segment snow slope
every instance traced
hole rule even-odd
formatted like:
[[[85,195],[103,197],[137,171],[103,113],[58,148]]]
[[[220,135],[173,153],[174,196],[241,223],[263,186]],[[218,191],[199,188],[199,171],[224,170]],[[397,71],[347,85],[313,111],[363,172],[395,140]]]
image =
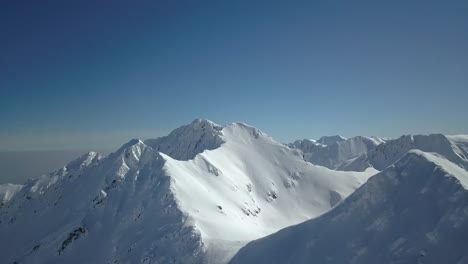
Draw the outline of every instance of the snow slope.
[[[459,264],[468,263],[468,254],[466,250],[468,243],[468,172],[439,154],[428,153],[417,150],[412,150],[394,164],[372,178],[344,201],[332,210],[318,218],[282,230],[272,235],[250,243],[238,253],[231,263],[358,263],[362,264],[385,263],[455,263]]]
[[[190,124],[177,129],[166,137],[148,141],[133,140],[103,159],[96,153],[89,153],[70,163],[62,169],[28,182],[0,212],[0,258],[6,262],[31,263],[225,263],[246,243],[277,231],[282,228],[316,217],[329,210],[366,181],[376,171],[372,169],[361,172],[334,171],[303,161],[301,152],[278,143],[256,128],[240,123],[233,124],[222,127],[205,120],[196,120]]]
[[[23,186],[24,185],[12,184],[0,184],[0,204],[3,204],[9,201],[16,193],[20,191]]]

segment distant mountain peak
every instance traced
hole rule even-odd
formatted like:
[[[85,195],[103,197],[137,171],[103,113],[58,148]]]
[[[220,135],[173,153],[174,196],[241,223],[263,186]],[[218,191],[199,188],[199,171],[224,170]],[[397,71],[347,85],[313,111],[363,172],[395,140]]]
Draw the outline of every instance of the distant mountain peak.
[[[102,157],[99,153],[95,152],[89,152],[84,154],[76,159],[68,163],[65,167],[67,171],[78,170],[84,167],[86,167],[95,162],[99,161]]]
[[[221,127],[221,126],[208,119],[196,118],[190,124],[190,125],[195,126],[199,126],[201,127],[206,126],[217,127]]]
[[[343,141],[347,140],[346,139],[345,137],[338,135],[335,135],[331,136],[323,136],[315,142],[325,145],[330,145]]]

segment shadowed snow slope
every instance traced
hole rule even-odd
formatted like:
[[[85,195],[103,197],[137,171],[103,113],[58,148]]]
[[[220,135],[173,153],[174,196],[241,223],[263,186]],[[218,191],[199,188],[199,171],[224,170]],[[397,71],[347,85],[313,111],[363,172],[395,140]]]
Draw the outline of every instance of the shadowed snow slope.
[[[385,263],[434,263],[468,263],[468,255],[466,251],[468,232],[468,172],[440,155],[427,153],[417,150],[412,150],[396,163],[372,178],[344,201],[332,210],[318,218],[282,230],[274,234],[251,243],[239,251],[231,263],[358,263],[362,264]]]
[[[305,162],[300,151],[291,149],[276,142],[257,129],[241,123],[237,123],[222,127],[205,120],[196,120],[189,125],[177,129],[166,137],[148,141],[132,140],[113,153],[102,159],[95,153],[90,153],[72,162],[60,170],[28,182],[0,211],[0,258],[7,263],[17,262],[22,263],[225,263],[246,243],[277,231],[282,228],[316,217],[333,207],[377,172],[371,168],[362,173],[334,171]]]

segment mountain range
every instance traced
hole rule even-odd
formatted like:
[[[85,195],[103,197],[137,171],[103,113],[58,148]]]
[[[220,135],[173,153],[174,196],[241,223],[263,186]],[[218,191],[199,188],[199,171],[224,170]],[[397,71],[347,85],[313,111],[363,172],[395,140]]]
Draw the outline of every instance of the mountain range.
[[[7,263],[321,263],[466,263],[468,202],[468,136],[425,135],[403,136],[394,140],[361,136],[347,139],[340,136],[323,137],[318,140],[300,140],[290,144],[279,143],[257,128],[241,123],[221,126],[207,120],[197,119],[191,123],[176,129],[167,136],[148,140],[131,140],[114,152],[104,157],[94,152],[87,153],[56,171],[29,180],[22,185],[0,185],[0,259]]]

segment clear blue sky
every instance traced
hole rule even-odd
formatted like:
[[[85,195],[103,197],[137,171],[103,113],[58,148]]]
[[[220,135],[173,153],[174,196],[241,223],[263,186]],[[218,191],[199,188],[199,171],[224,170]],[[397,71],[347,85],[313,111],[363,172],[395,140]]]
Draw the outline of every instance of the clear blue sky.
[[[205,118],[221,124],[241,121],[256,126],[280,141],[286,142],[301,138],[315,138],[325,134],[358,135],[396,136],[411,133],[440,133],[453,134],[468,133],[468,1],[397,0],[393,1],[168,1],[2,1],[0,9],[0,150],[37,150],[103,148],[117,147],[131,138],[157,137],[197,118]]]

